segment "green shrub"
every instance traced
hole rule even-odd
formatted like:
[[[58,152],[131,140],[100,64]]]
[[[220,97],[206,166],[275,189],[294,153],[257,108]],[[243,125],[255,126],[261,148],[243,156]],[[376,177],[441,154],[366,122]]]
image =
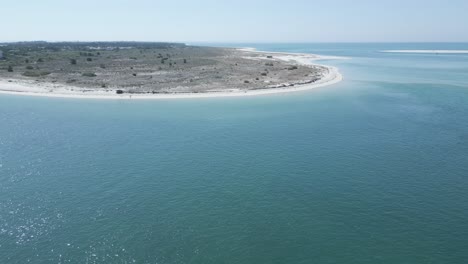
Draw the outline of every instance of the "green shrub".
[[[23,76],[30,77],[38,77],[45,76],[50,74],[50,72],[44,71],[27,71],[23,73]]]
[[[77,64],[77,60],[75,59],[70,59],[70,63],[73,65],[76,65]]]
[[[25,69],[29,70],[33,70],[35,68],[33,66],[29,65],[25,67],[27,68]]]
[[[83,73],[82,76],[87,77],[94,77],[98,76],[94,73],[88,72],[87,73]]]
[[[87,61],[90,62],[92,61],[92,58],[87,58]]]
[[[10,67],[9,65],[7,71],[9,72],[13,72],[13,68],[10,64]]]

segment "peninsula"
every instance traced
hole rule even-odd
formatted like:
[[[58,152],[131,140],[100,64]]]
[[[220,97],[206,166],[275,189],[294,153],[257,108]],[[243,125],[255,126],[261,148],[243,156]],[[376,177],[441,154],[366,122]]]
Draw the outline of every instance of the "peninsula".
[[[323,59],[319,56],[308,54],[261,52],[250,49],[241,49],[194,46],[176,43],[116,42],[20,42],[0,44],[0,92],[5,93],[66,97],[107,98],[154,98],[232,96],[285,92],[309,89],[335,83],[342,79],[336,68],[314,64],[314,60]]]

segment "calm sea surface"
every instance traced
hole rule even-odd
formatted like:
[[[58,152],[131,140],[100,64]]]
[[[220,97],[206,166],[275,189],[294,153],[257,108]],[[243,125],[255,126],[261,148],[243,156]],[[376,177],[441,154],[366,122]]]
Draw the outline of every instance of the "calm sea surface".
[[[468,55],[406,54],[386,54],[378,51],[392,49],[468,49],[468,44],[237,44],[229,46],[248,46],[271,51],[305,52],[350,57],[345,60],[329,60],[322,63],[339,67],[346,80],[333,86],[302,92],[254,97],[136,101],[65,99],[0,95],[0,264],[19,263],[242,263],[360,263],[468,263]]]

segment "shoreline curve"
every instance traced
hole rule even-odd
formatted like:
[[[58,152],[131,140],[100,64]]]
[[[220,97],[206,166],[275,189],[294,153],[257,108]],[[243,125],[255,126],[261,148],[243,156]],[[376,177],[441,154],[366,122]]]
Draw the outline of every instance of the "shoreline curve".
[[[275,53],[282,56],[276,57],[281,60],[294,61],[299,64],[313,66],[318,66],[325,67],[328,72],[319,80],[313,83],[307,84],[297,84],[293,86],[272,88],[267,88],[252,90],[238,90],[232,89],[227,91],[195,93],[150,94],[125,94],[119,95],[115,93],[99,91],[77,92],[64,88],[61,91],[35,91],[34,84],[12,82],[8,80],[0,80],[0,94],[43,97],[62,98],[92,99],[133,100],[178,99],[201,98],[230,97],[256,96],[295,92],[310,90],[339,83],[343,80],[343,76],[336,67],[313,63],[313,61],[331,59],[344,59],[344,57],[324,56],[311,54],[297,53],[276,52],[258,51],[252,48],[238,48],[244,52],[267,53]]]

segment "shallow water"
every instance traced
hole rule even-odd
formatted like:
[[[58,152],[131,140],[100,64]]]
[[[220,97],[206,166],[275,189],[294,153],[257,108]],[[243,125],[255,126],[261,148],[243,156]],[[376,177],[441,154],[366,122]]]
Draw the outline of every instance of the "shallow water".
[[[0,95],[0,263],[436,263],[466,263],[468,243],[468,54],[381,54],[379,50],[410,49],[467,49],[467,44],[395,44],[236,44],[230,46],[253,46],[263,50],[301,52],[351,57],[347,60],[330,60],[323,63],[339,67],[346,80],[336,85],[303,92],[253,97],[138,101],[89,100],[27,97]]]

